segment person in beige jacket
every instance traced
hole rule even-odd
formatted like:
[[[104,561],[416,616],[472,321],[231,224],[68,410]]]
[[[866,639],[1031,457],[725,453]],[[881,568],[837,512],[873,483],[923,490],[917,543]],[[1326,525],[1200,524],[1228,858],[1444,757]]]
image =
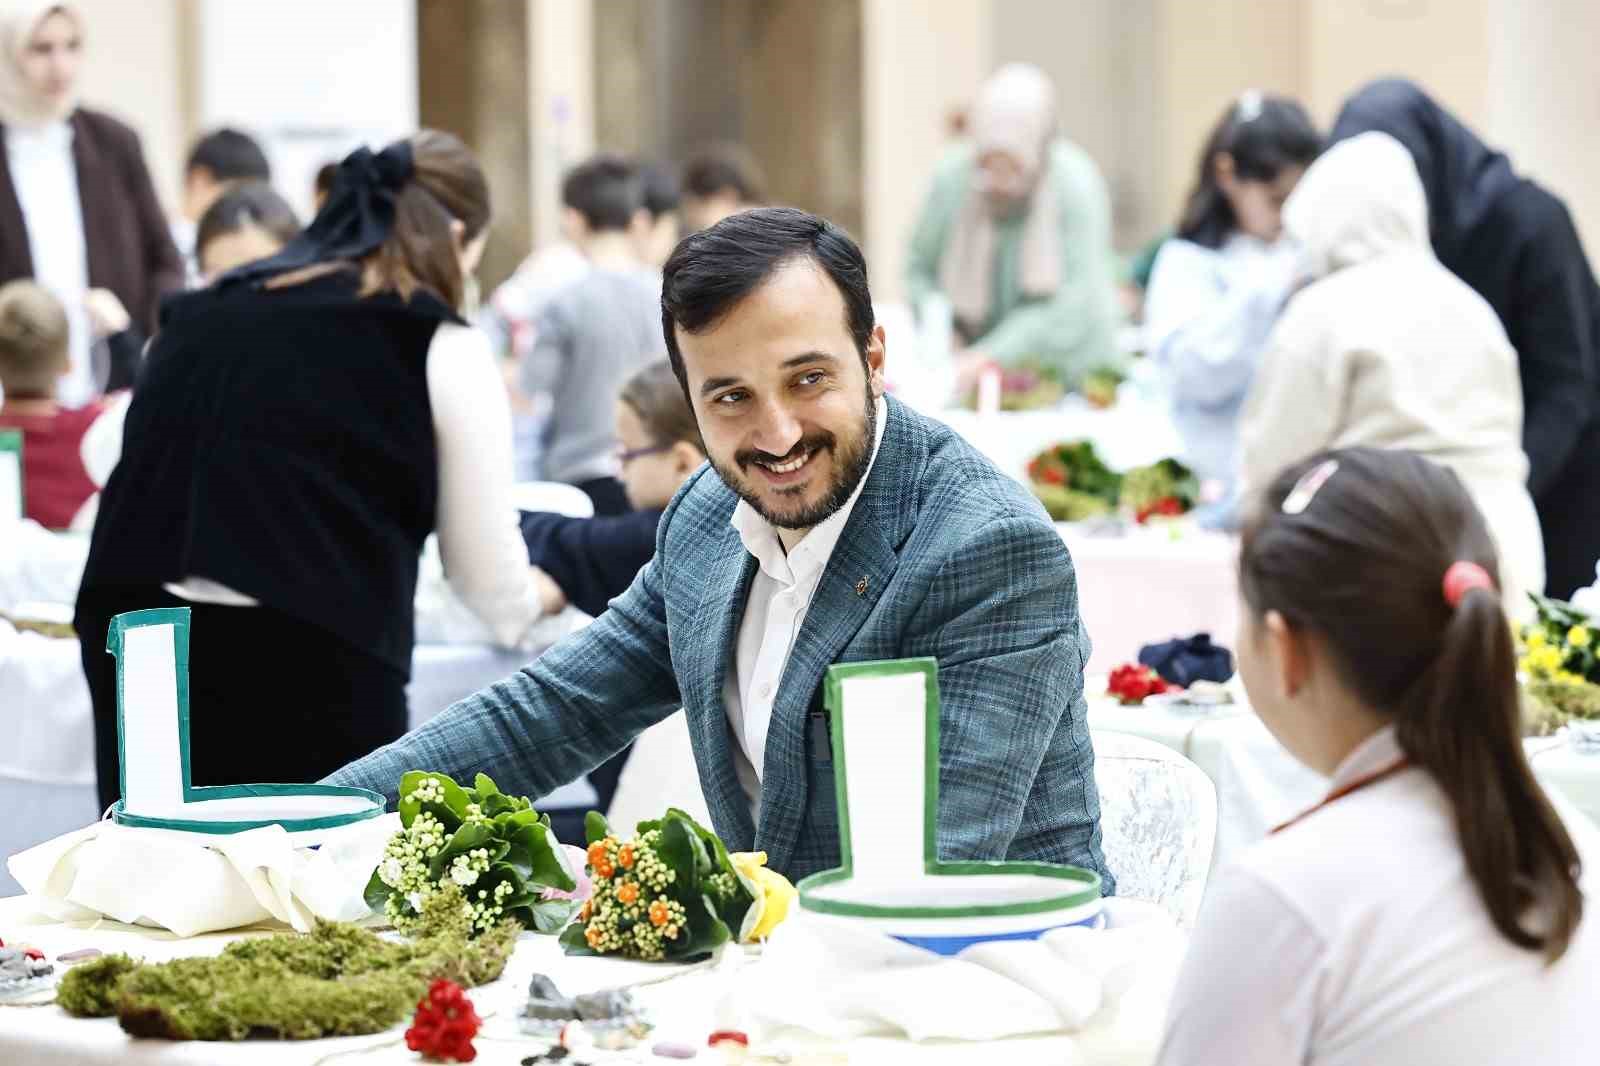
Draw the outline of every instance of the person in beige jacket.
[[[1324,449],[1363,445],[1414,451],[1455,471],[1485,515],[1499,550],[1505,604],[1513,619],[1529,614],[1528,592],[1542,592],[1545,574],[1541,533],[1534,505],[1525,488],[1528,461],[1521,447],[1523,409],[1516,354],[1491,306],[1438,262],[1429,244],[1427,199],[1411,155],[1387,133],[1366,133],[1334,145],[1311,166],[1284,207],[1285,230],[1301,246],[1303,288],[1292,298],[1270,336],[1244,412],[1241,433],[1243,490],[1259,492],[1287,465]]]

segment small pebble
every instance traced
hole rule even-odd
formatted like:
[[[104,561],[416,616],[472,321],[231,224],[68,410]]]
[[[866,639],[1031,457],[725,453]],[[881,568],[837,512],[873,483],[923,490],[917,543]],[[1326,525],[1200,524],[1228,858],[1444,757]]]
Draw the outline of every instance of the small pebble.
[[[698,1054],[697,1049],[689,1045],[666,1042],[662,1042],[653,1046],[652,1051],[654,1055],[658,1057],[684,1060],[695,1058]]]
[[[65,963],[75,963],[101,957],[103,953],[99,948],[86,948],[63,953],[57,957],[57,961]]]

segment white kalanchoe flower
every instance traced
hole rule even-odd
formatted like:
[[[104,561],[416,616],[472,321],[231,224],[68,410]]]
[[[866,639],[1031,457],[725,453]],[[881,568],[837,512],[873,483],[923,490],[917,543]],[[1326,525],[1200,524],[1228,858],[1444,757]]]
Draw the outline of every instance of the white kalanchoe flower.
[[[392,888],[399,888],[404,875],[404,866],[398,858],[391,856],[384,860],[379,869],[379,876],[381,881]]]

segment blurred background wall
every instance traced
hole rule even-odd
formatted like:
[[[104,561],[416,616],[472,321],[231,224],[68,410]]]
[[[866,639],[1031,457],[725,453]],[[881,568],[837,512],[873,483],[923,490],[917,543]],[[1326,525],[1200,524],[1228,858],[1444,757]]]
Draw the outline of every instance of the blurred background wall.
[[[933,164],[983,75],[1007,60],[1034,61],[1056,78],[1063,131],[1096,157],[1112,189],[1119,247],[1130,249],[1172,223],[1206,131],[1233,97],[1250,87],[1295,94],[1326,124],[1347,93],[1372,77],[1398,73],[1414,78],[1570,204],[1592,253],[1600,238],[1600,68],[1590,56],[1600,33],[1600,2],[1589,0],[828,0],[79,0],[91,26],[84,98],[136,125],[163,197],[175,204],[187,142],[198,132],[227,122],[249,129],[268,144],[281,190],[305,207],[315,166],[362,141],[394,137],[422,122],[452,128],[482,153],[497,195],[497,228],[484,271],[488,285],[506,275],[529,244],[554,237],[559,223],[557,188],[562,169],[598,146],[676,160],[705,140],[742,140],[765,166],[772,197],[826,213],[862,236],[882,295],[898,295],[904,242]]]

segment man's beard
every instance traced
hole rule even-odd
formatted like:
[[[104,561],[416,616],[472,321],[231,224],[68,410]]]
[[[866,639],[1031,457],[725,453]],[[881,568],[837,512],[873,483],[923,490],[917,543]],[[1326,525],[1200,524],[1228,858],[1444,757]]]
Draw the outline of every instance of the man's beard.
[[[734,457],[737,473],[713,458],[712,465],[723,481],[764,519],[776,527],[791,530],[813,528],[844,507],[863,480],[871,463],[877,428],[876,401],[869,387],[866,391],[866,401],[859,436],[841,451],[834,433],[822,431],[806,435],[783,457],[752,449],[737,452]],[[826,450],[835,466],[835,480],[819,501],[798,511],[775,512],[769,509],[744,472],[758,459],[777,464]]]

